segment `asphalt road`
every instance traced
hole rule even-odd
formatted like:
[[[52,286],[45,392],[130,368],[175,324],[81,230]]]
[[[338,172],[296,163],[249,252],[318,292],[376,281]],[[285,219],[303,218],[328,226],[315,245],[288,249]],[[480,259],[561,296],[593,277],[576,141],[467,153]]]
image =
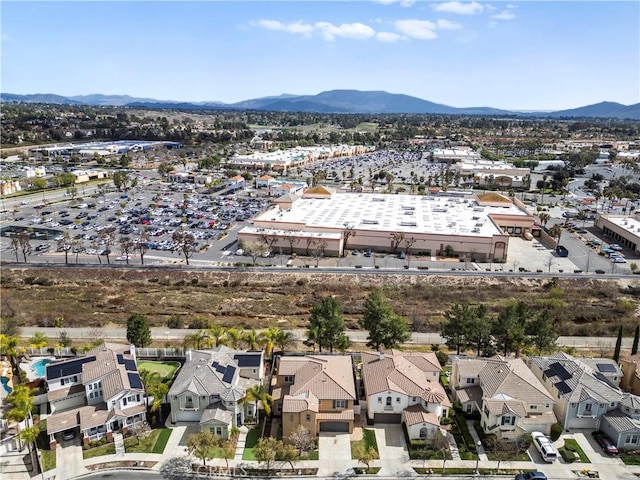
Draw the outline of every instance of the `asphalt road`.
[[[94,339],[97,333],[106,340],[126,340],[126,328],[110,327],[98,329],[94,328],[64,328],[42,327],[22,327],[22,337],[30,337],[37,332],[43,333],[50,338],[57,338],[63,329],[72,339]],[[617,337],[593,337],[561,336],[556,343],[560,346],[569,346],[579,348],[598,348],[609,349],[614,347]],[[184,329],[151,328],[152,338],[157,341],[180,341],[187,335],[192,334],[196,330]],[[442,344],[444,339],[437,333],[424,333],[412,332],[412,339],[406,343],[423,345]],[[347,334],[352,343],[366,343],[368,335],[366,331],[358,330],[348,330]],[[291,330],[297,340],[303,340],[305,336],[305,330],[301,329]],[[623,338],[623,347],[631,349],[633,338]]]

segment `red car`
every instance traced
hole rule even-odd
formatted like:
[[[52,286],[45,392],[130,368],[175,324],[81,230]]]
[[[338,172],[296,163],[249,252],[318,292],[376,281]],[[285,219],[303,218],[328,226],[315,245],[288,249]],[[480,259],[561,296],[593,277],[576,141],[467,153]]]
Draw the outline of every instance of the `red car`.
[[[593,437],[596,441],[602,448],[605,453],[612,456],[618,455],[618,450],[614,443],[603,433],[598,431],[593,433]]]

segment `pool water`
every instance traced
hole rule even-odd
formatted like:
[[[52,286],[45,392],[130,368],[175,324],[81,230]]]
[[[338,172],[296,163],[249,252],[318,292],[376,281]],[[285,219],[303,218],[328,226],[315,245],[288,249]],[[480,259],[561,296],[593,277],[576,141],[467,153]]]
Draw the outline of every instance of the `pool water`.
[[[12,388],[8,386],[9,378],[3,376],[1,377],[0,378],[0,383],[1,383],[3,388],[7,394],[11,394],[12,390]]]
[[[35,362],[31,365],[31,367],[35,372],[37,376],[42,378],[46,376],[46,365],[52,362],[52,360],[50,359],[42,359]]]

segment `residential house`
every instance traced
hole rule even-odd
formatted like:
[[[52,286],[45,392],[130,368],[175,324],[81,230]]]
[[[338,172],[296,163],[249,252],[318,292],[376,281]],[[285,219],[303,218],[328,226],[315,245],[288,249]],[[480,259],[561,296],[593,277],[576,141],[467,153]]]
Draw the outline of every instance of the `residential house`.
[[[451,405],[443,386],[439,383],[440,363],[433,352],[425,353],[402,352],[397,350],[390,350],[386,352],[372,353],[362,353],[362,374],[368,418],[381,423],[404,423],[410,438],[435,438],[437,432],[440,428],[440,420],[448,415]]]
[[[622,398],[622,391],[605,376],[602,372],[610,369],[609,362],[604,359],[595,359],[595,365],[601,364],[600,368],[595,369],[578,359],[564,353],[559,353],[549,357],[533,357],[530,362],[532,371],[556,400],[554,410],[559,421],[566,430],[576,428],[599,429],[602,415],[617,408]]]
[[[47,431],[52,449],[56,447],[56,435],[63,431],[79,429],[84,444],[105,437],[111,440],[115,431],[120,431],[125,435],[134,423],[146,421],[146,395],[138,373],[134,346],[129,347],[115,344],[103,344],[91,350],[83,357],[52,362],[46,366],[46,376],[49,406],[51,413],[47,418]]]
[[[629,393],[624,393],[616,409],[608,412],[602,417],[599,428],[611,439],[618,449],[635,450],[640,450],[640,397]]]
[[[551,425],[557,422],[553,409],[554,399],[521,359],[507,359],[499,357],[491,358],[472,358],[456,359],[453,363],[451,378],[451,388],[455,400],[467,414],[479,412],[481,425],[485,433],[494,434],[503,439],[516,439],[527,433],[539,431],[549,434]]]
[[[193,422],[214,432],[219,438],[228,439],[231,428],[244,424],[247,417],[255,417],[255,404],[243,402],[247,389],[255,385],[261,385],[264,374],[264,357],[262,351],[236,351],[224,346],[220,346],[213,350],[187,350],[186,360],[175,379],[168,393],[168,398],[171,408],[171,422]]]
[[[275,415],[282,417],[282,438],[286,440],[299,424],[308,429],[313,436],[321,431],[336,432],[352,432],[354,425],[354,406],[357,400],[352,360],[351,356],[342,355],[334,356],[313,355],[301,357],[281,357],[278,362],[275,375],[272,381],[273,410]]]
[[[637,354],[621,358],[620,363],[623,374],[620,386],[622,390],[633,393],[640,396],[640,353]]]

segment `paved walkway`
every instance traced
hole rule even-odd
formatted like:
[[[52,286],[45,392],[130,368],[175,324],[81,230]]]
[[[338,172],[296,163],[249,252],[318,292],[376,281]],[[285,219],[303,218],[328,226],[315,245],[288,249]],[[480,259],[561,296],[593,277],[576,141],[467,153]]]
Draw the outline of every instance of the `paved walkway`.
[[[488,461],[488,458],[475,428],[473,420],[466,420],[467,427],[476,445],[478,456],[481,461]]]
[[[451,453],[452,460],[456,461],[457,460],[461,460],[461,456],[460,455],[458,446],[456,441],[452,434],[448,432],[446,432],[446,438],[449,444],[450,453]]]
[[[242,461],[243,454],[246,442],[247,432],[248,434],[248,428],[244,425],[239,428],[239,433],[234,460],[238,461]]]

